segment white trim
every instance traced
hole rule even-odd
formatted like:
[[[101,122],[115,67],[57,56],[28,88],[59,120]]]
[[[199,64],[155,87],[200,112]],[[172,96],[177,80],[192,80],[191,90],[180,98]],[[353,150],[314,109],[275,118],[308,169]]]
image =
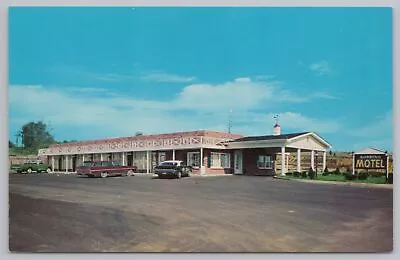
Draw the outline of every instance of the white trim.
[[[285,166],[286,166],[285,159],[286,159],[285,146],[282,146],[281,149],[281,175],[283,176],[287,175],[284,173],[286,173]]]
[[[65,171],[67,174],[68,170],[68,155],[65,155]]]
[[[261,154],[263,155],[258,155],[257,160],[257,168],[260,169],[266,169],[271,170],[269,169],[274,169],[273,162],[273,156],[271,155],[265,154]],[[258,164],[260,156],[265,157],[270,157],[270,161],[272,165],[271,167],[259,167]]]
[[[195,152],[191,151],[193,152],[187,152],[187,157],[186,164],[187,166],[191,166],[195,169],[197,169],[202,166],[201,161],[201,159],[200,157],[199,160],[199,165],[197,166],[193,166],[189,164],[189,159],[191,156],[191,155],[195,154],[199,154],[200,156],[201,157],[201,153],[202,152]]]
[[[228,143],[227,145],[227,149],[237,149],[256,148],[268,148],[281,147],[282,145],[286,145],[286,139],[281,140],[281,139],[277,140],[268,140],[250,141],[236,142]]]
[[[311,152],[311,166],[312,170],[315,170],[315,152],[313,149]]]
[[[327,142],[316,134],[317,133],[311,132],[309,132],[292,138],[287,139],[288,141],[288,143],[290,143],[294,141],[303,137],[310,136],[310,135],[314,137],[323,144],[325,144],[328,148],[332,148],[332,146]]]
[[[235,150],[234,153],[234,165],[233,170],[234,168],[234,174],[238,174],[239,175],[243,174],[243,151],[241,150]],[[239,167],[236,167],[237,163]]]
[[[210,155],[210,169],[227,169],[231,168],[231,154],[229,153],[215,152],[211,152]],[[213,155],[214,154],[219,154],[220,156],[220,158],[222,158],[222,155],[228,155],[228,166],[230,167],[222,167],[222,160],[223,159],[220,159],[220,163],[221,165],[219,166],[212,166],[213,160],[211,160],[211,159]]]
[[[297,172],[301,172],[301,150],[299,147],[297,150]]]

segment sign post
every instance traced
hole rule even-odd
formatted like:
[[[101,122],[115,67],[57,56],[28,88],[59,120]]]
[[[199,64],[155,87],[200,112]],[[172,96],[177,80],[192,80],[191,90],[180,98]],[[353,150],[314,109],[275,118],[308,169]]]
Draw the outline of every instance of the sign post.
[[[389,157],[387,153],[385,153],[386,157],[386,164],[387,162],[386,169],[386,182],[389,182]]]

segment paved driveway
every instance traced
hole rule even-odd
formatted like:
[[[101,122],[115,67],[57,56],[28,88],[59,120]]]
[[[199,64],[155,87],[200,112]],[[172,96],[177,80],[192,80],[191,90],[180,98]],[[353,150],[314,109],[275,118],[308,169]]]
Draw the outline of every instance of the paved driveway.
[[[10,250],[22,252],[168,252],[386,252],[392,250],[393,238],[393,191],[389,189],[365,188],[294,182],[264,177],[231,176],[215,177],[193,177],[180,180],[152,179],[148,176],[118,177],[103,179],[84,178],[73,175],[13,175],[10,179]]]

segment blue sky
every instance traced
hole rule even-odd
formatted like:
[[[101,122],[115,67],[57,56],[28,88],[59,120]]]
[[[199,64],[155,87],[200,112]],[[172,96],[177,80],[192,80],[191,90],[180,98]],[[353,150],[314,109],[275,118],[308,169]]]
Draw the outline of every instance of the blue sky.
[[[279,114],[283,133],[313,130],[330,142],[335,150],[357,150],[369,146],[392,151],[392,10],[387,8],[184,8],[108,7],[104,8],[64,7],[11,7],[9,12],[9,137],[13,142],[15,133],[27,122],[41,120],[50,125],[52,133],[57,140],[81,140],[134,135],[137,130],[148,134],[202,129],[227,131],[228,117],[232,117],[232,132],[248,135],[272,135],[273,115]]]

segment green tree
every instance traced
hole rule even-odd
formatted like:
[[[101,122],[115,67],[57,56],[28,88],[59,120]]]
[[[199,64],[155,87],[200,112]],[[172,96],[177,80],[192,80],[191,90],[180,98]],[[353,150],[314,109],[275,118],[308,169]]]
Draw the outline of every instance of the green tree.
[[[49,132],[48,128],[46,124],[40,121],[38,122],[30,122],[22,126],[22,143],[24,147],[25,148],[29,148],[38,149],[46,147],[51,144],[56,142],[52,135]]]
[[[139,131],[138,130],[135,134],[135,136],[143,136],[143,132]]]
[[[15,146],[9,139],[9,148],[14,148]]]

